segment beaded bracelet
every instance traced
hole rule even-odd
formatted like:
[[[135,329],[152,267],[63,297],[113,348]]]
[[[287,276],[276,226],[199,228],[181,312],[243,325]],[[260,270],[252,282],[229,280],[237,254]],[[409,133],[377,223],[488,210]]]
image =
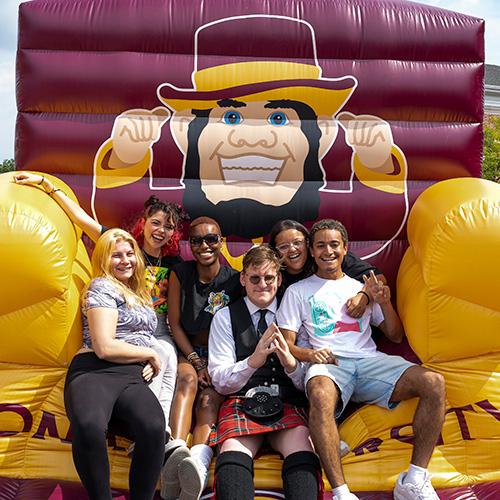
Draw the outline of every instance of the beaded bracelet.
[[[195,360],[200,359],[198,354],[194,351],[187,355],[186,359],[191,363]]]
[[[193,365],[194,369],[195,368],[196,372],[199,372],[207,368],[207,362],[204,360],[199,359],[199,363],[196,364],[196,366]]]
[[[364,294],[362,295],[366,296],[368,303],[367,301],[367,306],[370,302],[370,296],[364,291],[362,290],[357,293],[358,294]]]

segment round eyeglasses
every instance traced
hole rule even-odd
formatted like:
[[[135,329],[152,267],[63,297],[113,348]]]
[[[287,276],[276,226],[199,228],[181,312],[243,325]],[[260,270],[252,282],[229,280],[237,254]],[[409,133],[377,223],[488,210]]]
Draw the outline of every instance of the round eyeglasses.
[[[258,275],[252,275],[248,276],[249,281],[253,284],[255,285],[259,284],[263,279],[266,285],[271,285],[276,280],[277,276],[269,274],[269,275],[260,276]]]
[[[303,238],[299,239],[296,239],[290,242],[281,244],[275,247],[282,254],[284,254],[291,250],[292,247],[297,248],[302,248],[305,246],[306,240]]]

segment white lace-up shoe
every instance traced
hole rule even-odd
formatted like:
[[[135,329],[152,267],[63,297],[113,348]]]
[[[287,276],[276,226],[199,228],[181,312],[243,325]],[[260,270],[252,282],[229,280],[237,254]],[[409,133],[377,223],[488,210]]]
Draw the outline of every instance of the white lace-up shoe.
[[[422,485],[418,486],[412,483],[404,482],[406,476],[406,472],[402,472],[399,476],[394,491],[394,500],[439,500],[439,497],[435,491],[431,483],[429,474],[426,474],[425,480]]]
[[[359,498],[355,495],[352,493],[350,492],[346,495],[342,495],[342,497],[334,496],[333,496],[332,500],[339,500],[340,498],[343,500],[359,500]]]
[[[162,469],[160,477],[160,486],[161,484],[160,497],[164,500],[173,500],[179,497],[180,490],[179,471],[179,466],[182,461],[190,456],[190,450],[184,445],[175,448],[166,461]]]
[[[198,500],[206,486],[208,481],[208,469],[197,460],[191,457],[188,457],[181,462],[179,466],[179,477],[181,489],[179,497],[179,500]]]

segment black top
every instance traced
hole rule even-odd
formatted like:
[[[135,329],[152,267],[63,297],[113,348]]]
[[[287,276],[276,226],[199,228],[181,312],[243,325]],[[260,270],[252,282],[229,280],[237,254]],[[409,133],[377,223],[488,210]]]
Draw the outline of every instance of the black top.
[[[216,277],[209,283],[200,283],[195,261],[187,261],[174,266],[173,271],[179,280],[181,286],[180,319],[182,327],[187,335],[195,335],[201,332],[209,330],[212,318],[216,311],[226,306],[241,296],[242,290],[238,271],[223,265]]]
[[[345,256],[342,263],[342,271],[348,276],[364,284],[363,275],[368,276],[372,269],[376,275],[381,274],[380,270],[367,261],[361,259],[349,251],[348,251]],[[282,270],[282,284],[278,293],[278,301],[282,298],[285,291],[289,286],[312,275],[314,271],[313,268],[313,261],[309,258],[304,268],[299,274],[292,274],[285,270]]]
[[[147,286],[150,290],[154,308],[157,314],[166,314],[168,309],[167,304],[168,285],[170,273],[173,267],[183,261],[180,256],[163,256],[160,258],[151,256],[142,250],[146,266],[145,275]]]

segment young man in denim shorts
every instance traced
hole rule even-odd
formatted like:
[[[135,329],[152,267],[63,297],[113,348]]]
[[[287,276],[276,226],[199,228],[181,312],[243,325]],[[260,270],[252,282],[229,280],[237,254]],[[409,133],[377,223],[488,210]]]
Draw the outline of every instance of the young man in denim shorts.
[[[427,467],[441,430],[445,414],[445,386],[443,377],[439,374],[409,362],[398,356],[390,356],[378,351],[371,337],[370,323],[379,327],[390,340],[399,343],[404,339],[404,331],[400,320],[390,301],[390,289],[373,275],[366,279],[369,303],[362,318],[351,318],[346,311],[345,302],[356,293],[361,293],[362,284],[343,274],[341,264],[347,250],[348,237],[346,229],[340,222],[326,219],[313,224],[310,234],[310,250],[316,265],[316,274],[289,287],[286,292],[277,315],[277,321],[295,357],[302,361],[314,361],[307,371],[305,382],[310,405],[309,422],[311,437],[333,490],[334,500],[358,498],[350,492],[345,482],[340,459],[338,430],[333,414],[338,417],[350,399],[393,409],[400,401],[416,397],[420,398],[413,421],[414,446],[409,469],[398,477],[394,493],[394,499],[417,499],[430,500],[439,498],[432,487]],[[312,349],[300,348],[294,345],[297,334],[302,327],[307,333]]]

